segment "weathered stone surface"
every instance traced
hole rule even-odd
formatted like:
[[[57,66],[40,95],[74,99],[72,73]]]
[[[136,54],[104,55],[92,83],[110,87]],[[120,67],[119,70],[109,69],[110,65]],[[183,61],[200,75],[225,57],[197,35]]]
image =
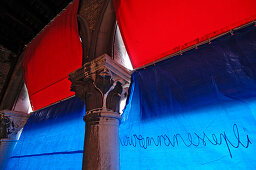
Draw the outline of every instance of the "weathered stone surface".
[[[0,139],[8,139],[17,140],[17,135],[24,126],[26,123],[29,116],[28,114],[11,111],[7,110],[2,110],[4,111],[0,111]]]
[[[119,134],[118,130],[121,117],[119,110],[120,100],[122,97],[126,97],[126,91],[130,81],[130,72],[125,68],[110,58],[108,55],[105,54],[99,57],[98,57],[90,62],[85,63],[82,67],[69,74],[69,79],[72,83],[71,90],[76,92],[74,93],[85,102],[86,112],[84,119],[86,123],[84,152],[83,163],[83,170],[119,170]]]
[[[98,21],[99,18],[103,11],[104,3],[107,1],[105,0],[81,0],[80,2],[80,6],[79,15],[83,17],[87,20],[90,30],[94,30]]]
[[[75,91],[76,95],[80,98],[85,102],[86,110],[87,113],[93,110],[100,110],[98,109],[107,110],[111,110],[115,112],[119,113],[119,106],[121,97],[126,95],[127,91],[126,92],[130,79],[130,73],[127,69],[122,66],[118,64],[107,55],[102,55],[94,60],[85,64],[80,68],[69,75],[69,79],[72,83],[71,87],[71,91]]]
[[[1,92],[6,82],[8,75],[9,72],[12,66],[15,56],[12,52],[0,45],[0,92],[3,93]]]

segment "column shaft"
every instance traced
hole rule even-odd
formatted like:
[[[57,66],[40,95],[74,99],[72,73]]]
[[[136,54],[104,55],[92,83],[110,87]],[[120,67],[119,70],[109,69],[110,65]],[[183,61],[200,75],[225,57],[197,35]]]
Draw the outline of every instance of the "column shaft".
[[[93,115],[88,116],[85,118],[86,124],[85,138],[84,155],[83,162],[86,164],[83,164],[83,170],[119,170],[119,130],[118,132],[120,115],[112,112],[112,115],[109,115],[110,112],[106,113],[102,112],[98,112],[97,115]],[[96,116],[101,115],[100,117]]]
[[[120,100],[127,95],[127,92],[130,79],[130,72],[110,58],[110,57],[105,54],[92,61],[84,64],[81,68],[69,74],[69,78],[72,83],[71,90],[75,91],[76,95],[85,102],[86,114],[84,118],[86,123],[84,152],[83,161],[83,170],[119,170],[119,122],[121,118],[119,111]]]

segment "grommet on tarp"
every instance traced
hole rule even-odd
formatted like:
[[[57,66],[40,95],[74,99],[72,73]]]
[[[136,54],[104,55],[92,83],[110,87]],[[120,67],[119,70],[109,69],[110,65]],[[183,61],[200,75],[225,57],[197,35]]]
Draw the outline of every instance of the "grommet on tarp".
[[[208,38],[208,43],[211,44],[211,40],[209,39]]]
[[[181,45],[180,48],[179,54],[182,55],[184,54],[182,54]]]
[[[233,30],[230,30],[231,37],[232,36],[234,35]]]

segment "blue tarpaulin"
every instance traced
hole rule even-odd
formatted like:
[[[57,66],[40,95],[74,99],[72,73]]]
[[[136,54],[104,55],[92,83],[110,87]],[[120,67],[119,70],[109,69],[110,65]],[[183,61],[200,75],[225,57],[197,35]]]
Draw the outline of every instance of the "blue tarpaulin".
[[[84,140],[85,122],[82,120],[85,113],[84,103],[78,98],[75,97],[36,112],[32,114],[24,128],[21,136],[10,158],[6,169],[11,170],[37,170],[35,169],[46,170],[59,169],[63,170],[70,169],[82,169],[82,164]]]
[[[182,55],[171,58],[148,67],[134,72],[132,78],[132,84],[130,88],[130,94],[120,128],[120,160],[121,170],[135,170],[200,169],[255,169],[256,165],[255,153],[256,149],[256,73],[256,30],[254,26],[248,27],[234,32],[234,35],[227,35],[217,39],[208,44],[203,45]],[[83,152],[84,136],[84,124],[83,120],[84,110],[84,103],[77,98],[73,98],[32,114],[24,129],[20,139],[9,160],[7,169],[13,170],[28,169],[81,169]]]
[[[137,170],[196,169],[256,169],[256,158],[255,154],[256,148],[256,48],[256,30],[255,26],[249,26],[233,33],[224,36],[190,51],[134,72],[132,76],[132,85],[130,89],[130,94],[120,128],[120,158],[121,170]]]

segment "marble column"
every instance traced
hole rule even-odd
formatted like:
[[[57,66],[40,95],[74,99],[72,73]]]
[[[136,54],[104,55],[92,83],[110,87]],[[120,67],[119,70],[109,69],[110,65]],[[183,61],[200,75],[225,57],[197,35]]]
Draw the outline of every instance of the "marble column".
[[[5,169],[6,164],[11,153],[20,136],[22,129],[26,123],[29,116],[28,114],[24,113],[17,112],[13,111],[6,110],[2,110],[1,112],[0,110],[0,169]]]
[[[84,152],[83,161],[83,170],[119,170],[119,123],[121,116],[119,112],[120,102],[123,99],[127,96],[127,91],[130,81],[130,72],[110,58],[108,55],[105,54],[99,57],[98,57],[90,62],[86,63],[80,68],[69,74],[69,80],[72,82],[71,89],[80,98],[85,102],[86,112],[84,119],[86,123]]]

